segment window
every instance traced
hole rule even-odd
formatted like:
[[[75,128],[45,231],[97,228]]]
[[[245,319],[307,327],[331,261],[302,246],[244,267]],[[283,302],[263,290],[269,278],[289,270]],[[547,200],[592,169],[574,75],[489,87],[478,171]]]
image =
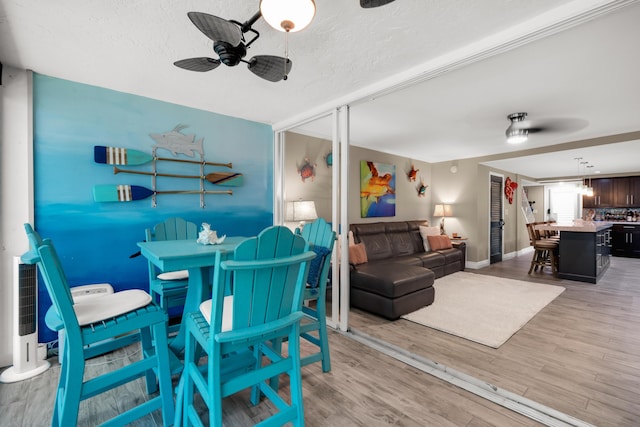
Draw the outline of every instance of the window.
[[[580,207],[581,198],[574,185],[559,185],[557,186],[549,187],[549,219],[553,220],[554,219],[559,223],[570,223],[575,219],[581,217],[578,214]]]

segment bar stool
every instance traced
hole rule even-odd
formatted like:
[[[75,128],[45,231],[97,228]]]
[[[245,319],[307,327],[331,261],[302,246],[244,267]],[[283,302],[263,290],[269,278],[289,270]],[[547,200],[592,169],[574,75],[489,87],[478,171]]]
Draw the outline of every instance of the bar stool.
[[[530,244],[535,249],[528,273],[529,275],[534,271],[538,271],[538,267],[542,272],[545,266],[551,267],[553,276],[556,276],[558,269],[558,255],[559,241],[552,238],[546,239],[542,239],[538,230],[535,229],[535,223],[526,224],[530,238]]]

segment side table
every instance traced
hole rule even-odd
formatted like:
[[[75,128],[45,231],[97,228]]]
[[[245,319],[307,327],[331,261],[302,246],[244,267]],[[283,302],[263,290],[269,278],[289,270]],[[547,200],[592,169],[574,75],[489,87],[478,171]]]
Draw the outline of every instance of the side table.
[[[466,241],[469,239],[467,238],[460,237],[454,238],[450,236],[450,238],[453,248],[456,248],[462,251],[463,254],[462,259],[462,269],[464,270],[466,266]]]

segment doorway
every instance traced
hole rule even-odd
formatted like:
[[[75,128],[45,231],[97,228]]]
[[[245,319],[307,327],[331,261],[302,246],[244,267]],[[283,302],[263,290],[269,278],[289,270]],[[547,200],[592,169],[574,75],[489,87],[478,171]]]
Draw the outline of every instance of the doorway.
[[[502,191],[503,185],[503,177],[498,175],[491,174],[490,179],[490,228],[489,232],[490,238],[490,264],[501,262],[503,253],[503,229],[504,225],[503,214]]]

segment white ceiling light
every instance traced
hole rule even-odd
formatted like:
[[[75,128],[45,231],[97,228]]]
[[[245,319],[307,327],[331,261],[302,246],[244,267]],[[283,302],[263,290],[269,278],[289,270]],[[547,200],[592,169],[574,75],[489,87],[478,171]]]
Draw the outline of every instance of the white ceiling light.
[[[301,30],[308,26],[313,19],[315,15],[316,8],[313,0],[261,0],[260,5],[260,10],[265,21],[271,26],[279,31],[288,32],[296,32]]]
[[[527,113],[522,112],[520,113],[514,113],[509,115],[508,119],[512,122],[505,132],[507,143],[513,144],[517,144],[525,142],[528,140],[528,130],[516,126],[516,123],[522,122],[526,117]]]

